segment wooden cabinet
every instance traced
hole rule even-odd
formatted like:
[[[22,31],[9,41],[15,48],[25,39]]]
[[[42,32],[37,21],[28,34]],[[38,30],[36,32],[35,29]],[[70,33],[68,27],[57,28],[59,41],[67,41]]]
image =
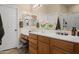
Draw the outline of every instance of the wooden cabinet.
[[[20,34],[20,41],[21,39],[28,40],[28,36],[23,34]]]
[[[38,53],[41,54],[49,54],[49,42],[50,38],[43,36],[38,35]]]
[[[28,36],[24,34],[20,34],[20,43],[24,45],[20,45],[22,46],[20,48],[25,50],[27,53],[29,49],[29,45]]]
[[[64,53],[73,53],[74,49],[73,51],[74,45],[74,44],[70,42],[65,41],[57,39],[54,39],[54,38],[50,40],[50,49],[51,47],[50,53],[61,53],[59,54]]]
[[[75,54],[79,54],[79,43],[75,43],[74,48],[74,50]]]
[[[49,42],[50,38],[44,36],[38,35],[38,41],[45,42],[43,43],[49,44]]]
[[[29,34],[29,53],[36,54],[37,54],[37,35],[33,34]]]
[[[60,48],[56,47],[50,47],[50,54],[67,54],[71,52],[68,52]]]
[[[29,42],[29,46],[35,49],[36,51],[37,49],[37,48],[36,44],[35,44],[31,42]]]
[[[78,54],[79,52],[79,43],[76,43],[63,40],[59,39],[46,37],[41,35],[31,34],[30,32],[29,37],[29,53],[36,54]]]
[[[35,48],[31,46],[29,46],[29,53],[32,54],[37,54],[37,49],[33,49]]]
[[[29,38],[29,42],[30,42],[37,45],[37,40],[32,38]]]
[[[38,41],[38,53],[41,54],[49,54],[49,44],[44,43],[40,41]]]
[[[31,34],[30,32],[29,37],[37,40],[37,35],[35,34]]]

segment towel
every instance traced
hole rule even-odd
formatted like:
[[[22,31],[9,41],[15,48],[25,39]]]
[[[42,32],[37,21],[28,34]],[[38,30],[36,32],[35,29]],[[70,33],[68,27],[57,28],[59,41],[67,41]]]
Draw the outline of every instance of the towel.
[[[2,38],[4,35],[4,30],[2,21],[1,14],[0,15],[0,46],[2,43]]]

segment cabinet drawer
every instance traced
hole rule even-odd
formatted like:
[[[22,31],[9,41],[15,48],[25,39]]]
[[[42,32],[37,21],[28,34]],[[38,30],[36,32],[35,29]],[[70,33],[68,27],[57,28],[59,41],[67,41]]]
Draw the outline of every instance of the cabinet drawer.
[[[30,32],[29,37],[37,40],[37,35],[33,34],[32,35]]]
[[[33,47],[36,51],[37,48],[37,45],[30,42],[29,43],[29,47]]]
[[[52,54],[69,54],[71,52],[68,52],[56,47],[51,47],[50,52]]]
[[[38,44],[38,53],[41,54],[49,54],[49,45],[45,43],[43,43],[39,41]]]
[[[34,47],[29,46],[29,53],[33,54],[37,54],[37,49],[32,48]]]
[[[50,46],[56,46],[60,48],[68,51],[73,52],[73,46],[74,44],[70,42],[65,41],[57,39],[54,39],[50,40]]]
[[[21,39],[25,39],[25,35],[23,34],[19,35],[21,36]]]
[[[28,36],[25,36],[25,39],[28,40]]]
[[[31,42],[37,45],[37,40],[30,38],[29,37],[29,42]]]
[[[49,44],[49,42],[50,38],[44,36],[40,36],[39,34],[38,39],[39,41]]]

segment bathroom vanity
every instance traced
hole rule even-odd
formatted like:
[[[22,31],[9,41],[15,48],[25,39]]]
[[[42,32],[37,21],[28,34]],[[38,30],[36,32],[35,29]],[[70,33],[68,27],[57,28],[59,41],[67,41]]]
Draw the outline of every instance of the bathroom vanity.
[[[54,33],[50,32],[43,32],[37,31],[39,32],[30,32],[28,40],[29,40],[29,53],[34,54],[78,54],[79,52],[79,37],[78,36],[74,36],[68,35],[69,36],[62,35],[58,35]]]

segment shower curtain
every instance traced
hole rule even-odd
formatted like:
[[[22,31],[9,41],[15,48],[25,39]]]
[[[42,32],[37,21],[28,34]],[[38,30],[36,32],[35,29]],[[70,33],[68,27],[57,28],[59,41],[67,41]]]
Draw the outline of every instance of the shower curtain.
[[[0,15],[0,46],[2,43],[2,38],[4,35],[4,30],[2,21],[1,14]]]

